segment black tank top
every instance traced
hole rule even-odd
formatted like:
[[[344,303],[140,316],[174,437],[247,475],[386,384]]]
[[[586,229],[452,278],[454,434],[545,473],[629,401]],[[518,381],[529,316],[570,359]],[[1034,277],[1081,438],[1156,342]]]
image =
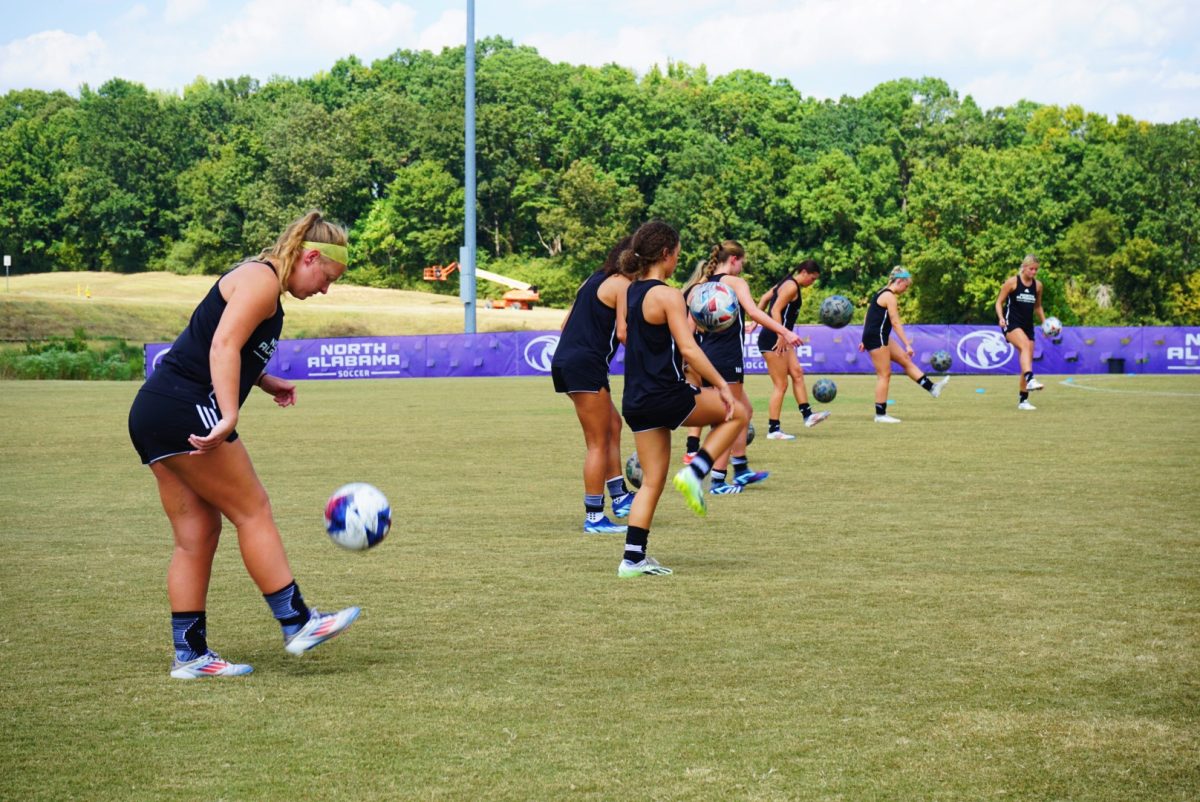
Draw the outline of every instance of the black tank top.
[[[598,297],[597,293],[600,286],[608,277],[601,271],[597,271],[580,286],[567,322],[562,332],[552,361],[552,365],[561,366],[579,360],[587,362],[601,360],[606,364],[610,364],[619,343],[616,334],[616,310],[607,306]]]
[[[1016,278],[1016,287],[1006,298],[1004,309],[1005,317],[1009,328],[1019,328],[1027,331],[1033,329],[1034,313],[1037,299],[1036,286],[1036,280],[1028,286],[1023,283],[1019,273]]]
[[[650,324],[645,321],[642,309],[646,294],[655,287],[667,285],[656,279],[634,281],[629,287],[627,297],[627,333],[623,409],[642,409],[654,406],[657,397],[685,383],[682,359],[665,321],[661,324]]]
[[[734,324],[719,332],[699,332],[698,340],[704,353],[718,370],[727,369],[739,366],[743,366],[743,350],[744,318],[743,311],[739,302]],[[711,280],[718,283],[726,274],[715,274]]]
[[[771,291],[770,301],[767,306],[768,314],[772,314],[778,297],[779,291],[783,284],[790,281],[796,284],[796,297],[784,307],[780,315],[783,326],[789,330],[795,327],[802,304],[802,291],[794,276],[787,276],[776,284]]]
[[[892,329],[892,324],[887,308],[879,305],[878,301],[884,292],[893,292],[886,287],[874,293],[868,305],[863,332],[863,342],[865,343],[868,336],[872,336],[882,341],[887,340]]]
[[[209,358],[214,334],[227,305],[220,291],[220,281],[233,270],[222,275],[194,311],[188,325],[162,359],[160,364],[142,388],[162,395],[191,401],[207,400],[213,392]],[[243,403],[274,352],[281,334],[284,315],[283,305],[277,301],[275,315],[259,323],[241,349],[241,362],[239,382],[239,407]]]

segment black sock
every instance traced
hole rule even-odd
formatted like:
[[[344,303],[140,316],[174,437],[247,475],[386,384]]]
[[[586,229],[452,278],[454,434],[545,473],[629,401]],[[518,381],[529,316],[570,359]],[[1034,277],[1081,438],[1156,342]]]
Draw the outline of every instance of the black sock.
[[[925,375],[923,374],[916,382],[924,389],[928,391],[932,389],[933,385],[932,381]]]
[[[184,662],[194,660],[206,654],[208,650],[206,639],[206,613],[201,610],[191,612],[172,612],[172,625],[174,646],[177,660]]]
[[[769,433],[780,432],[781,424],[780,420],[774,419],[769,419]]]
[[[705,449],[699,449],[695,454],[691,463],[690,467],[700,479],[704,478],[712,468],[713,459]]]
[[[713,484],[720,484],[726,482],[727,472],[728,471],[724,470],[713,469],[711,473],[712,481]]]
[[[750,471],[747,457],[743,455],[744,456],[732,456],[730,462],[735,476],[739,476]]]
[[[1032,380],[1034,375],[1032,371],[1028,371],[1023,374],[1023,377],[1027,384]]]
[[[629,526],[627,530],[623,559],[633,563],[639,562],[645,558],[648,539],[649,530],[641,527]]]
[[[1019,402],[1023,403],[1028,400],[1029,394],[1027,391],[1021,391],[1019,394]]]
[[[290,636],[300,629],[309,619],[311,615],[294,580],[286,586],[278,591],[263,595],[286,636]]]
[[[695,454],[700,448],[700,440],[699,436],[688,436],[686,443],[686,452],[690,454]]]
[[[887,407],[886,403],[875,403],[875,414],[880,416],[887,415]]]
[[[812,412],[810,405],[807,403],[800,403],[798,406],[801,413],[804,419],[806,420],[811,416]]]

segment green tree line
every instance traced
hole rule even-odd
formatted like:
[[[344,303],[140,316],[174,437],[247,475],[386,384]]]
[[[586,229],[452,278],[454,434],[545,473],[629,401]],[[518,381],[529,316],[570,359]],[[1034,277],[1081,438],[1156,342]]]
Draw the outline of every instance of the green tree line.
[[[532,49],[493,37],[477,44],[478,237],[481,265],[538,284],[545,300],[563,304],[618,238],[651,216],[668,220],[683,234],[683,264],[694,264],[720,239],[736,238],[748,248],[754,289],[809,256],[823,265],[822,290],[863,299],[895,263],[908,264],[917,277],[906,311],[911,320],[931,322],[989,322],[998,285],[1030,251],[1041,258],[1049,305],[1068,324],[1197,324],[1200,316],[1200,121],[1157,124],[1026,102],[985,111],[937,78],[899,79],[839,101],[808,98],[788,82],[746,70],[710,79],[704,68],[675,63],[639,76],[627,68],[553,64]],[[17,89],[0,98],[0,247],[21,271],[80,270],[218,272],[263,247],[295,215],[315,206],[351,228],[351,280],[381,286],[423,288],[422,268],[454,261],[463,238],[463,47],[435,53],[401,50],[368,66],[351,57],[306,80],[198,79],[176,96],[118,78],[78,94]]]

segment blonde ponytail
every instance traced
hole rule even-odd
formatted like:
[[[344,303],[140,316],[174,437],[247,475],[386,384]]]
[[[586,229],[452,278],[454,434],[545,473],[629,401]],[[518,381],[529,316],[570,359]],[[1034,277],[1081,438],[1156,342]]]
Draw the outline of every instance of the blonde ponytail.
[[[324,219],[320,211],[312,210],[290,224],[279,237],[273,247],[262,252],[257,256],[257,261],[269,261],[277,270],[281,295],[286,291],[290,275],[303,252],[305,241],[346,246],[348,242],[347,234],[341,226]]]
[[[745,258],[745,249],[735,240],[726,240],[713,246],[707,260],[698,264],[682,289],[685,293],[693,286],[710,280],[718,267],[732,258]]]

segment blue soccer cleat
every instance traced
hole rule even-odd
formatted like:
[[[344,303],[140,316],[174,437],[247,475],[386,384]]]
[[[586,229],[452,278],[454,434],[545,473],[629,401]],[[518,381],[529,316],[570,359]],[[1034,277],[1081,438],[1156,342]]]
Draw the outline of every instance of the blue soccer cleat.
[[[629,515],[635,496],[635,492],[628,492],[612,500],[612,511],[614,516],[618,518],[624,518]]]
[[[741,493],[744,489],[741,485],[725,482],[714,482],[710,485],[709,493],[713,495],[724,495]]]
[[[763,481],[769,477],[769,472],[763,471],[748,471],[735,475],[734,483],[743,487]]]
[[[627,526],[616,523],[607,518],[602,516],[599,520],[595,521],[585,520],[582,531],[586,534],[625,534],[627,531]]]

